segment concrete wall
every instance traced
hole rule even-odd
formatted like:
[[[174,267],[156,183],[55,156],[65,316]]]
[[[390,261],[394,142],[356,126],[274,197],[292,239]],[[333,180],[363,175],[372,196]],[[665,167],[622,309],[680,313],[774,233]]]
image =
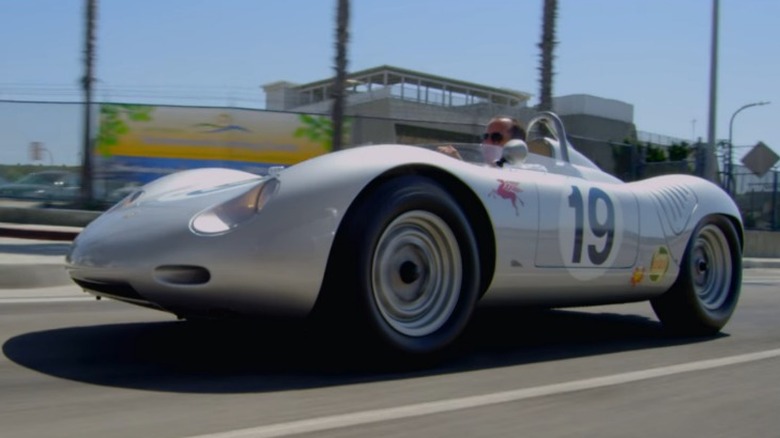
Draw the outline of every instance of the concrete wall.
[[[572,115],[560,116],[569,135],[593,139],[603,142],[607,141],[620,142],[633,136],[636,128],[633,124],[612,119],[584,114]]]
[[[590,115],[623,122],[631,124],[633,123],[634,110],[633,105],[618,100],[583,94],[560,96],[553,98],[553,106],[556,113],[561,116],[574,115]]]
[[[8,207],[0,207],[0,222],[23,224],[52,225],[76,227],[84,227],[101,213],[94,211],[84,211],[59,209],[22,208]],[[744,257],[767,258],[780,258],[780,232],[748,230],[745,233]]]
[[[750,230],[745,232],[745,240],[744,257],[771,258],[780,258],[780,232]]]

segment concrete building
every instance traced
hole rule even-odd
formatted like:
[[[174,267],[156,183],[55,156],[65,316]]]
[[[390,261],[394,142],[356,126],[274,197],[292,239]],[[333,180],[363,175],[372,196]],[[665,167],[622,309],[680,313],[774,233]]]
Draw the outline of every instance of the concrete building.
[[[492,87],[385,65],[348,74],[346,114],[353,117],[352,127],[352,143],[359,144],[393,142],[406,143],[474,142],[482,132],[487,121],[495,115],[507,115],[527,122],[536,111],[527,105],[532,94],[522,91]],[[633,106],[620,101],[582,94],[556,97],[552,106],[564,121],[571,140],[576,147],[606,169],[612,164],[612,151],[603,144],[610,142],[620,142],[627,138],[635,138],[636,132],[633,122]],[[327,114],[332,106],[331,93],[334,77],[305,84],[297,84],[281,81],[264,85],[267,110]]]
[[[357,144],[392,142],[408,143],[431,142],[474,142],[481,133],[485,122],[494,115],[502,114],[525,119],[532,113],[526,104],[532,95],[521,91],[491,87],[390,66],[382,66],[348,74],[346,114],[354,117],[352,126],[353,142]],[[267,110],[328,114],[332,105],[331,92],[333,84],[333,77],[305,84],[294,84],[282,81],[264,85]]]
[[[553,98],[553,109],[560,116],[564,123],[571,141],[575,147],[605,170],[615,169],[615,155],[612,149],[627,139],[635,140],[637,133],[633,120],[634,112],[633,105],[621,101],[583,94],[570,95]]]

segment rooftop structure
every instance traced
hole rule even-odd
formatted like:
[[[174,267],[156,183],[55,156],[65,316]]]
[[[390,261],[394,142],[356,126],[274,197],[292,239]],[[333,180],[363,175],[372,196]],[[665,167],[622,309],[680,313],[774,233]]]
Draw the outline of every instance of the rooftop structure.
[[[379,99],[392,98],[429,105],[454,108],[465,108],[483,105],[516,108],[525,108],[531,95],[527,93],[510,89],[496,88],[385,65],[347,74],[347,88],[348,100],[350,104]],[[266,93],[266,109],[275,110],[316,111],[325,102],[331,101],[334,77],[305,84],[295,84],[283,81],[267,84],[262,87]]]

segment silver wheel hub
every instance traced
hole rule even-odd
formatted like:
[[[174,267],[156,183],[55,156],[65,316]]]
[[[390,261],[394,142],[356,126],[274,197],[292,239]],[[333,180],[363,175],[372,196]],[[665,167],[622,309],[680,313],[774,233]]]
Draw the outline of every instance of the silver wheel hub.
[[[371,267],[371,279],[374,301],[383,319],[396,331],[407,336],[420,337],[434,333],[448,321],[458,302],[461,286],[461,256],[457,240],[451,229],[440,217],[425,211],[416,210],[404,213],[389,224],[380,237],[375,250]]]
[[[728,297],[733,273],[731,271],[732,263],[728,240],[718,226],[708,225],[701,229],[697,236],[692,249],[691,256],[694,289],[701,304],[708,310],[716,310],[722,307]]]

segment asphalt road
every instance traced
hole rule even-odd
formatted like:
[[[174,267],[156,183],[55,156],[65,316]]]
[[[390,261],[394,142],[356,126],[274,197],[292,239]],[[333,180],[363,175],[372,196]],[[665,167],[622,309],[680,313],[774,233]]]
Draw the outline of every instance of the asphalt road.
[[[780,270],[746,269],[740,307],[720,337],[680,339],[665,335],[647,303],[560,311],[526,312],[515,309],[481,309],[455,352],[439,363],[409,365],[373,351],[354,351],[328,343],[321,335],[281,324],[246,326],[181,322],[169,315],[106,300],[96,301],[55,276],[36,288],[6,287],[0,291],[0,435],[4,437],[212,437],[308,436],[327,437],[442,437],[463,436],[530,437],[637,436],[780,437],[780,345]],[[44,265],[55,264],[65,244],[42,241],[36,251]],[[17,248],[12,260],[28,257]]]

